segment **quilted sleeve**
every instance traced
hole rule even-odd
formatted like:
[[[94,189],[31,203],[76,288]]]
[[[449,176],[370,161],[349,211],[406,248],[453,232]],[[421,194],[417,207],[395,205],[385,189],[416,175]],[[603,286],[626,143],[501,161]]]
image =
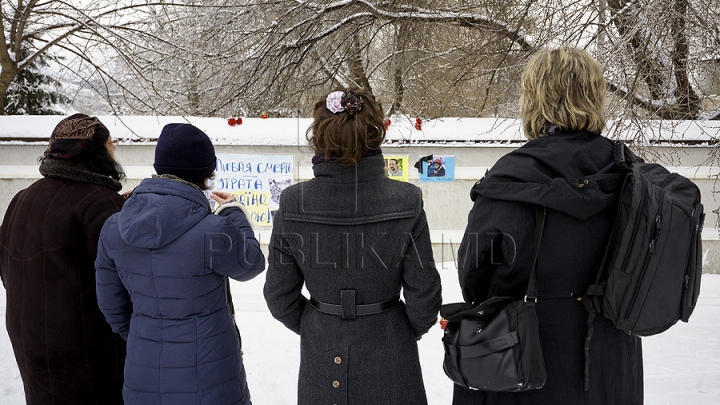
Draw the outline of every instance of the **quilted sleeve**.
[[[106,320],[114,332],[119,334],[123,339],[127,340],[129,330],[130,320],[133,309],[131,300],[128,292],[122,283],[118,274],[114,263],[105,247],[104,241],[107,225],[101,232],[98,244],[98,252],[95,263],[96,275],[96,290],[98,301],[98,305]]]

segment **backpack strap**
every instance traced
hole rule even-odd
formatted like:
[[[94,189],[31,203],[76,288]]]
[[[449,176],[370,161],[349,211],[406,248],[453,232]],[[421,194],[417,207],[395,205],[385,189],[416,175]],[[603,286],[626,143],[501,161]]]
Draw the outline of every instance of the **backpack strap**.
[[[597,314],[603,314],[603,309],[602,304],[605,293],[602,283],[606,275],[606,269],[611,248],[618,231],[618,216],[616,213],[616,218],[608,240],[604,255],[597,274],[595,284],[588,286],[582,298],[583,305],[588,312],[587,328],[587,332],[584,349],[585,365],[584,375],[585,383],[585,390],[588,391],[590,387],[590,344],[593,333],[594,320]],[[621,140],[614,141],[614,159],[617,166],[628,172],[621,188],[621,193],[627,185],[628,180],[631,175],[633,164],[639,162],[643,161],[632,153]],[[618,201],[618,205],[617,212],[619,212],[621,201]]]
[[[620,140],[614,141],[614,148],[613,152],[616,165],[626,170],[632,170],[632,162],[633,160],[629,154],[629,151],[625,144]]]
[[[602,305],[602,298],[604,295],[604,290],[599,283],[588,287],[585,294],[582,298],[582,302],[585,308],[588,312],[587,327],[587,333],[584,348],[584,379],[585,391],[588,391],[590,387],[590,344],[594,329],[594,320],[598,313],[601,313]]]
[[[620,140],[617,140],[613,142],[614,147],[613,152],[616,165],[627,171],[632,171],[633,163],[642,163],[645,161],[636,155],[626,146],[624,142]]]
[[[611,250],[618,231],[619,215],[622,203],[621,199],[618,199],[616,213],[616,217],[608,239],[604,254],[596,276],[595,284],[588,286],[582,300],[584,306],[589,313],[602,313],[602,298],[604,295],[604,290],[601,285],[607,274],[608,261],[611,254]],[[632,164],[639,160],[625,145],[623,142],[618,140],[614,144],[614,151],[615,163],[619,166],[627,170],[632,171]],[[623,181],[620,193],[627,187],[631,176],[629,171]]]

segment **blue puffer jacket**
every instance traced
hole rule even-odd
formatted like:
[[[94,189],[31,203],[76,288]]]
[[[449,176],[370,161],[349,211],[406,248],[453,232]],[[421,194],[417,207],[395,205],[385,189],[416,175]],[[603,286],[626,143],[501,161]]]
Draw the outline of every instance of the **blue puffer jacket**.
[[[166,178],[144,179],[123,206],[122,211],[108,218],[101,233],[95,266],[96,270],[98,304],[113,330],[128,341],[123,396],[126,404],[193,404],[251,404],[239,343],[227,296],[227,277],[242,281],[251,279],[263,271],[265,260],[252,230],[242,211],[236,207],[229,207],[216,216],[209,212],[208,203],[202,192],[186,184]]]

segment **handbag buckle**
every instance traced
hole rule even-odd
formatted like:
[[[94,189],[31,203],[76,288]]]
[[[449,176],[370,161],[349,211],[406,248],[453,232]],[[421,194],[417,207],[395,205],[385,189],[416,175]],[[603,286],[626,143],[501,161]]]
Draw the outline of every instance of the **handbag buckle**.
[[[534,301],[534,303],[537,303],[537,297],[531,297],[531,301]],[[527,303],[528,301],[528,297],[526,294],[524,297],[524,302]]]

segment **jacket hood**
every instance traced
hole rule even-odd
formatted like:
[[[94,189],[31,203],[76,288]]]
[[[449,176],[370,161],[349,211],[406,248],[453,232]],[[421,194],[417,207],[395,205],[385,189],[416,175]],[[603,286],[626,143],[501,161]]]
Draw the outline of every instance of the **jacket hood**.
[[[131,246],[155,249],[165,246],[172,242],[184,234],[209,214],[209,203],[202,192],[188,185],[166,178],[152,178],[143,180],[133,192],[130,198],[126,201],[118,215],[118,225],[121,238]]]
[[[579,219],[586,219],[616,203],[624,176],[623,172],[614,162],[612,142],[607,138],[586,132],[561,133],[527,142],[524,146],[502,157],[487,174],[484,179],[475,184],[471,195],[481,195],[488,198],[537,204],[566,213]]]

